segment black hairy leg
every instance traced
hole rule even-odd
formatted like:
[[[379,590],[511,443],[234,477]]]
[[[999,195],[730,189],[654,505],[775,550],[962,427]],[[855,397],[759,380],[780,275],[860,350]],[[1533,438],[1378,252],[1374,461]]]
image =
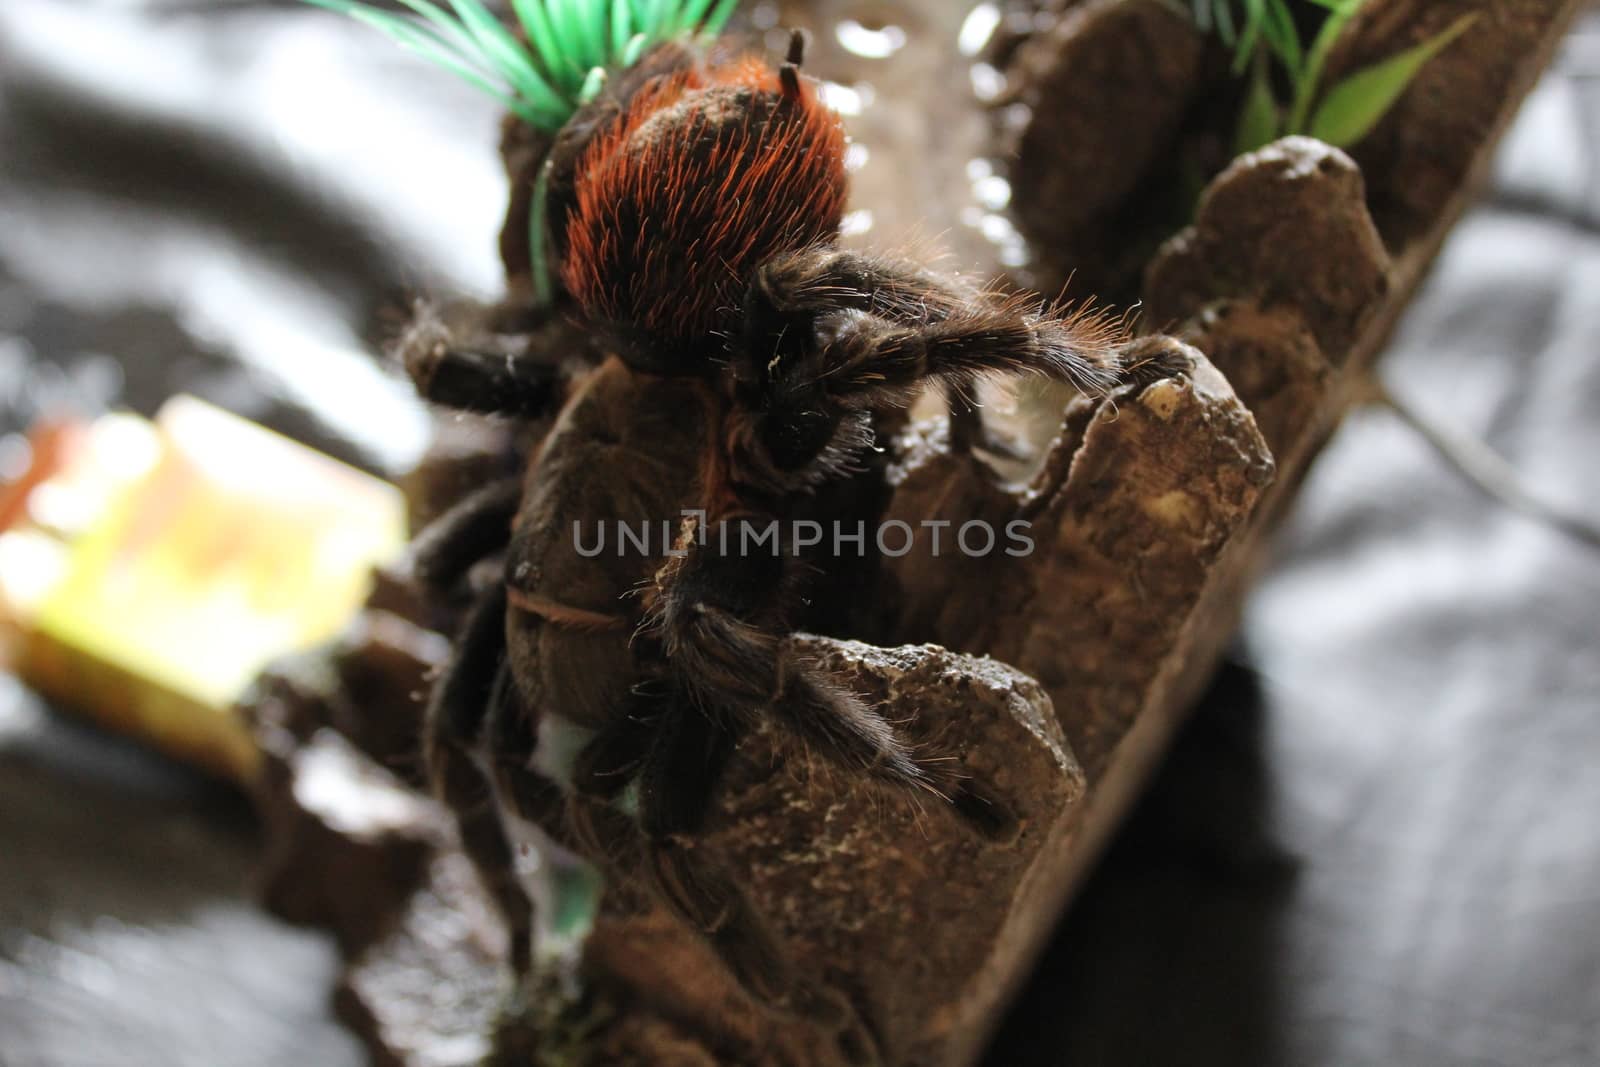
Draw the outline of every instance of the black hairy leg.
[[[919,758],[887,720],[803,656],[797,655],[788,641],[790,612],[799,595],[805,567],[782,543],[752,549],[748,537],[759,534],[773,522],[769,516],[745,515],[711,525],[703,538],[691,537],[680,543],[686,554],[670,559],[657,575],[650,618],[682,687],[702,714],[736,732],[752,727],[761,715],[772,714],[785,729],[835,766],[909,794],[948,802],[982,833],[1004,836],[1012,822],[1004,806],[967,778],[954,760]]]
[[[806,982],[788,963],[780,946],[738,885],[709,850],[698,846],[713,792],[734,749],[736,732],[706,717],[672,685],[649,680],[639,686],[631,709],[595,735],[575,759],[571,808],[573,829],[580,851],[601,863],[611,875],[641,880],[704,939],[750,996],[771,1008],[831,1026],[844,1025],[849,1008],[835,996]],[[512,737],[512,751],[525,747]],[[514,788],[508,779],[500,788]]]
[[[825,249],[777,260],[758,271],[745,300],[743,342],[747,350],[760,351],[773,345],[774,338],[804,339],[821,316],[848,309],[867,313],[906,325],[937,323],[991,297],[948,276],[943,277],[918,265],[839,249]],[[953,448],[958,451],[982,450],[1004,458],[1023,459],[1024,452],[1017,443],[994,431],[982,417],[975,376],[952,374],[945,382]]]
[[[675,910],[701,933],[745,989],[767,1005],[831,1026],[843,1026],[850,1012],[840,997],[803,979],[787,961],[784,951],[742,890],[717,859],[696,846],[714,790],[736,743],[735,732],[680,696],[663,712],[639,774],[638,815],[656,888]]]
[[[978,400],[978,380],[973,376],[952,376],[945,384],[951,450],[958,453],[981,451],[1003,459],[1021,460],[1027,457],[1027,451],[1022,444],[999,431],[983,417],[982,407]]]
[[[1104,395],[1128,377],[1132,345],[1123,339],[1120,323],[1102,314],[1049,308],[1034,301],[977,293],[916,267],[825,249],[784,256],[756,272],[745,298],[745,328],[733,347],[730,374],[733,409],[728,432],[732,481],[744,491],[779,496],[835,476],[862,446],[864,419],[875,409],[906,407],[925,383],[938,382],[962,394],[980,377],[996,374],[1041,376],[1070,383],[1089,395]],[[989,438],[965,417],[957,432],[975,445]]]
[[[425,527],[413,540],[408,550],[412,576],[434,590],[447,591],[463,578],[474,565],[504,549],[511,538],[511,527],[522,498],[522,481],[519,476],[490,483],[469,494]]]
[[[456,819],[462,844],[506,922],[510,938],[512,970],[520,979],[531,968],[532,904],[516,878],[513,848],[506,836],[493,788],[476,758],[494,703],[505,652],[504,622],[506,601],[503,587],[496,585],[484,594],[467,614],[448,666],[434,688],[426,711],[423,744],[424,763],[434,792]]]

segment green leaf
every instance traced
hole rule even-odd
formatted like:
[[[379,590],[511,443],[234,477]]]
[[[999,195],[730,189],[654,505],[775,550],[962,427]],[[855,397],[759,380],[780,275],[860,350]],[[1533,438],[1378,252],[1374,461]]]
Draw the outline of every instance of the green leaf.
[[[632,24],[636,33],[649,33],[651,29],[651,17],[652,7],[651,0],[629,0],[630,6],[633,12]]]
[[[1427,41],[1381,62],[1353,74],[1328,92],[1310,125],[1311,135],[1337,147],[1348,147],[1363,139],[1396,102],[1424,65],[1468,29],[1477,18],[1477,13],[1461,16],[1448,28]]]
[[[694,30],[705,14],[710,5],[710,0],[688,0],[683,5],[675,29],[679,32],[685,32]]]
[[[513,8],[545,70],[565,92],[569,89],[561,79],[560,66],[561,46],[545,6],[545,0],[511,0]]]
[[[536,126],[548,129],[559,128],[560,121],[550,124],[550,115],[534,105],[521,100],[494,85],[481,73],[473,68],[466,59],[443,46],[439,39],[426,33],[413,23],[373,10],[351,10],[349,16],[384,32],[405,48],[442,67],[491,97],[505,107]]]
[[[434,25],[441,36],[456,46],[458,50],[475,55],[481,52],[474,38],[454,19],[441,8],[428,0],[398,0],[401,4]]]
[[[602,67],[595,67],[590,70],[580,91],[579,96],[580,103],[586,104],[592,101],[603,90],[607,80],[606,70]]]
[[[734,9],[737,5],[737,0],[722,0],[703,23],[703,34],[708,37],[714,37],[719,34],[731,16]]]
[[[1238,38],[1230,4],[1225,0],[1216,5],[1214,11],[1216,20],[1215,25],[1215,32],[1225,45],[1231,48],[1236,45]]]
[[[636,63],[652,42],[644,33],[637,33],[630,40],[623,53],[622,60],[622,66],[629,67]]]
[[[1266,62],[1257,59],[1236,127],[1234,149],[1235,156],[1253,151],[1278,138],[1281,119],[1276,101],[1271,90]]]
[[[553,288],[546,236],[550,176],[553,169],[553,161],[547,157],[540,168],[534,186],[529,219],[529,247],[536,302],[541,306],[547,306],[553,301]]]
[[[562,69],[564,83],[570,83],[570,90],[574,92],[592,64],[584,53],[584,36],[580,26],[577,5],[582,0],[546,0],[546,5],[556,34],[557,48],[550,60]]]
[[[1254,54],[1257,41],[1261,32],[1266,0],[1242,0],[1245,9],[1243,30],[1236,45],[1231,70],[1233,75],[1237,76],[1245,70]]]
[[[674,0],[652,0],[651,9],[651,25],[652,31],[658,38],[665,37],[670,31],[674,14],[672,8]]]
[[[1288,73],[1292,82],[1297,82],[1303,75],[1304,56],[1298,32],[1291,13],[1282,0],[1276,0],[1268,8],[1263,18],[1261,33],[1276,57]]]
[[[612,6],[610,26],[610,58],[614,62],[622,55],[633,32],[631,8],[627,0],[612,0]]]
[[[479,0],[448,0],[461,21],[478,42],[483,53],[506,78],[517,87],[520,94],[539,106],[561,107],[564,103],[563,95],[537,72],[524,48]]]
[[[1324,21],[1308,52],[1304,66],[1296,82],[1294,95],[1286,131],[1293,133],[1307,132],[1307,123],[1312,103],[1318,91],[1327,58],[1346,26],[1365,4],[1366,0],[1336,0],[1336,2],[1319,2],[1319,6],[1327,7],[1331,12]]]
[[[609,39],[606,25],[608,6],[604,0],[586,0],[579,6],[579,21],[584,37],[584,54],[591,69],[602,68],[609,60]]]

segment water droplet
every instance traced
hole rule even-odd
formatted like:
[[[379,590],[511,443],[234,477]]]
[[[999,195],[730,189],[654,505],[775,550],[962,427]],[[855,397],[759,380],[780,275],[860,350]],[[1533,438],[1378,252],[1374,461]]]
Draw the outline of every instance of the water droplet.
[[[844,237],[854,236],[868,232],[874,226],[874,217],[872,211],[865,209],[859,209],[848,213],[843,217],[840,227],[840,235]]]
[[[750,17],[752,26],[760,30],[769,30],[777,27],[780,17],[779,3],[767,1],[757,4],[753,9]]]
[[[992,175],[976,182],[973,187],[974,195],[983,206],[995,212],[1008,206],[1011,196],[1011,189],[1008,181],[1002,177]]]
[[[1006,75],[988,63],[976,63],[968,70],[972,90],[979,101],[987,103],[997,100],[1007,91]]]
[[[958,48],[964,56],[975,56],[986,46],[1001,21],[1001,13],[997,4],[986,2],[975,7],[964,21],[958,35]]]
[[[862,114],[867,102],[863,93],[859,88],[848,87],[832,82],[823,82],[820,92],[824,104],[841,115],[848,116],[857,116]]]
[[[835,34],[841,46],[848,52],[868,59],[881,59],[891,56],[906,44],[907,36],[904,30],[894,25],[886,25],[879,28],[870,28],[853,19],[846,19],[836,25]]]

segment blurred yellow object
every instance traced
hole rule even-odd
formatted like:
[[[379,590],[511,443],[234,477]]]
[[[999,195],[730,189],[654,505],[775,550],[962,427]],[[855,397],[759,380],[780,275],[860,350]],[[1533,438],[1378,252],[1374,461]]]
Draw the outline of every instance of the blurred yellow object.
[[[0,621],[7,628],[6,657],[19,676],[52,699],[141,737],[182,758],[243,781],[253,776],[257,753],[231,706],[263,666],[278,656],[328,640],[339,631],[367,596],[373,566],[394,557],[405,543],[405,502],[394,487],[191,397],[177,397],[165,404],[152,423],[132,415],[109,415],[86,426],[46,426],[33,436],[34,461],[30,475],[0,499]]]

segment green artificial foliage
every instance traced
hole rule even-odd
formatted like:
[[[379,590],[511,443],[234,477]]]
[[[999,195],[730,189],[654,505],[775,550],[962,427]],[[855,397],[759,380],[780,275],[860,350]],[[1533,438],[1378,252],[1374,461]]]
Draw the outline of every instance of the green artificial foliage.
[[[602,85],[606,72],[627,68],[654,44],[698,32],[711,38],[721,31],[738,0],[509,0],[524,39],[520,39],[480,0],[396,0],[413,14],[401,15],[364,0],[303,0],[310,4],[346,15],[379,29],[400,44],[485,92],[539,130],[555,133]]]
[[[1251,151],[1287,134],[1310,134],[1338,147],[1349,147],[1364,138],[1387,113],[1425,64],[1470,28],[1477,15],[1467,13],[1429,40],[1352,74],[1331,88],[1322,86],[1327,58],[1352,18],[1362,9],[1366,0],[1189,0],[1192,17],[1202,31],[1214,34],[1233,52],[1233,74],[1250,78],[1235,131],[1235,154]],[[1312,5],[1326,12],[1311,42],[1302,42],[1295,17],[1296,6]],[[1288,99],[1280,99],[1275,91],[1275,70],[1289,89]]]
[[[395,0],[412,14],[400,14],[364,0],[303,0],[315,6],[340,13],[377,28],[401,45],[481,90],[529,124],[546,133],[558,132],[578,109],[599,93],[609,72],[626,69],[657,43],[693,35],[714,38],[730,18],[738,0],[508,0],[522,37],[514,33],[480,0]],[[544,223],[549,166],[541,167],[530,216],[530,251],[536,296],[547,305],[553,296]]]

